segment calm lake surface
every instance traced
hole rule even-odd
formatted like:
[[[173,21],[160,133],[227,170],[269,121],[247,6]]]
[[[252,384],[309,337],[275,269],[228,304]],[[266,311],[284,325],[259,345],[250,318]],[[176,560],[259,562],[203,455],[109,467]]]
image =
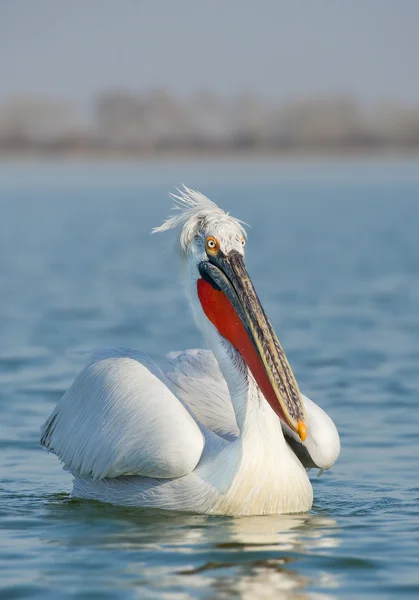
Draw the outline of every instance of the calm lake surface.
[[[203,598],[311,598],[419,598],[419,162],[356,162],[307,164],[266,162],[141,164],[0,165],[0,598]],[[328,411],[341,433],[342,453],[334,468],[319,478],[313,473],[315,503],[307,515],[242,518],[224,518],[130,510],[70,499],[71,476],[39,446],[39,428],[86,361],[88,352],[100,346],[127,346],[154,354],[204,345],[189,313],[179,280],[177,260],[167,236],[148,235],[170,212],[168,193],[183,182],[207,194],[227,210],[250,224],[246,259],[254,284],[291,362],[302,391]]]

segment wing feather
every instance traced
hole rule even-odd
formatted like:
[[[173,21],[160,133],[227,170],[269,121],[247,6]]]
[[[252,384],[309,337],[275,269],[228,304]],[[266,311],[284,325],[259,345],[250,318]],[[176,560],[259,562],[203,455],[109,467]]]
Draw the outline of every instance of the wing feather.
[[[175,392],[187,405],[201,423],[220,436],[230,440],[235,438],[240,434],[227,385],[222,375],[217,362],[211,351],[200,349],[193,349],[180,352],[172,352],[166,358],[168,363],[164,369],[166,377],[170,381]]]
[[[113,350],[95,354],[58,403],[55,409],[43,427],[41,442],[45,447],[54,452],[73,474],[101,479],[129,475],[137,475],[161,478],[179,477],[193,471],[201,457],[205,441],[202,431],[184,405],[170,390],[166,383],[164,374],[144,355],[131,351]]]

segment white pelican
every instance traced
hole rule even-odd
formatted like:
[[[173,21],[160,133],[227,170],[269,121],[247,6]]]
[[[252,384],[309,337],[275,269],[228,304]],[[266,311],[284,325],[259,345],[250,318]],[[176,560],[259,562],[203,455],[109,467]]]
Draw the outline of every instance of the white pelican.
[[[339,437],[334,423],[322,409],[300,393],[289,363],[258,298],[244,264],[245,232],[241,222],[233,218],[200,193],[185,188],[174,199],[178,212],[153,231],[178,230],[180,251],[190,301],[197,323],[210,349],[172,353],[159,365],[140,353],[126,349],[107,350],[96,353],[59,402],[43,427],[41,443],[57,455],[74,477],[73,496],[116,504],[221,515],[256,515],[305,512],[311,508],[314,493],[305,468],[329,469],[340,453]],[[171,258],[167,258],[167,268],[171,270]]]

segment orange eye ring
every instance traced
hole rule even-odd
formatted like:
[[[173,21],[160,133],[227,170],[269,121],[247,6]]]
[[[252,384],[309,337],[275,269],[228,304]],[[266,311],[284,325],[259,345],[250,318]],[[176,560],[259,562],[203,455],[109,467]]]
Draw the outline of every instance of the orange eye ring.
[[[206,250],[208,254],[215,255],[219,253],[220,247],[218,240],[214,237],[209,235],[206,239],[205,244]]]

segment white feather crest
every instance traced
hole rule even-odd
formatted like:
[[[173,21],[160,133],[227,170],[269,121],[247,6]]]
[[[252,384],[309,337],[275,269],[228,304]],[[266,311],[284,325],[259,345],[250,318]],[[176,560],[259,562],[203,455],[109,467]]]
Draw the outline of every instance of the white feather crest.
[[[225,235],[232,235],[239,238],[246,238],[247,234],[243,226],[243,222],[231,216],[220,208],[211,200],[199,192],[183,186],[183,190],[178,189],[179,194],[169,194],[170,198],[174,200],[173,210],[180,212],[164,221],[163,224],[153,229],[151,233],[158,233],[182,227],[179,237],[179,239],[182,250],[186,252],[187,248],[194,238],[202,232],[209,232],[212,230],[220,231]]]

